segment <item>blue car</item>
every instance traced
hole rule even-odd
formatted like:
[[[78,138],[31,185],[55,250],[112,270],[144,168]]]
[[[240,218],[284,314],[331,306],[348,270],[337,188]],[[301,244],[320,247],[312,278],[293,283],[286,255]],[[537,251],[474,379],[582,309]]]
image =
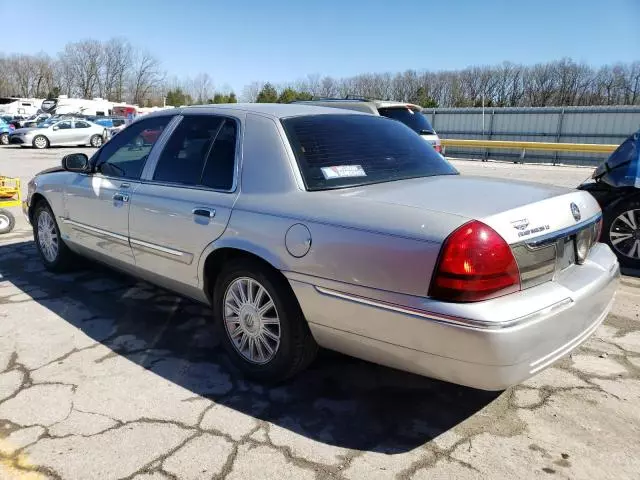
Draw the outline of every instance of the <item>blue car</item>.
[[[88,120],[94,123],[102,126],[106,128],[109,133],[109,137],[112,137],[116,134],[126,126],[126,119],[119,117],[103,117],[98,116],[94,117],[88,117]]]
[[[15,129],[14,126],[5,121],[3,118],[0,118],[0,145],[9,145],[9,136],[11,132]]]
[[[577,188],[587,191],[593,195],[599,203],[603,213],[603,227],[601,237],[602,241],[608,243],[618,258],[620,265],[640,273],[640,129],[627,138],[593,173],[592,177]]]

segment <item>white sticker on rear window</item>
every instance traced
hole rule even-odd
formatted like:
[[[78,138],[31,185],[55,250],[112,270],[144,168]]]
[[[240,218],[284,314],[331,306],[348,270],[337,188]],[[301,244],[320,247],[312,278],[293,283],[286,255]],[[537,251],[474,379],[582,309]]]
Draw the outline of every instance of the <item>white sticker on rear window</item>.
[[[340,166],[322,167],[321,170],[326,180],[327,179],[345,178],[352,177],[364,177],[367,175],[361,165],[342,165]]]

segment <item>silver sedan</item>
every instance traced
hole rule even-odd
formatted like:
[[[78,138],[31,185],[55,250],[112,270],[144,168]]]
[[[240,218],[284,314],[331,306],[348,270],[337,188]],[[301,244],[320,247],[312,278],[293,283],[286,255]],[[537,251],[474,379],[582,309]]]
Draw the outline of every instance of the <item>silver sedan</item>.
[[[105,128],[101,126],[82,119],[50,119],[32,128],[23,128],[15,130],[9,137],[9,143],[24,146],[31,146],[38,149],[43,149],[52,146],[74,146],[87,145],[99,148],[104,142],[108,133]]]
[[[351,111],[303,105],[241,104],[211,107],[188,107],[141,117],[102,147],[90,160],[83,154],[66,155],[60,168],[41,173],[30,182],[24,211],[32,225],[39,254],[47,269],[61,271],[71,266],[77,255],[87,256],[211,306],[215,327],[231,359],[250,377],[270,381],[286,379],[308,366],[320,346],[385,365],[482,389],[498,390],[523,381],[572,351],[596,330],[611,308],[619,277],[619,264],[609,247],[600,243],[601,209],[589,193],[528,183],[462,176],[420,136],[398,121]]]

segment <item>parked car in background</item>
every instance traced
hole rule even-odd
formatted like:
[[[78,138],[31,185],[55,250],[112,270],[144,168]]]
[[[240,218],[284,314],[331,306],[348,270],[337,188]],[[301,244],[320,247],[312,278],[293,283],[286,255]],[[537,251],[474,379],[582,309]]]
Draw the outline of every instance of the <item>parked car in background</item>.
[[[609,156],[607,160],[597,167],[589,180],[580,185],[579,189],[587,191],[593,195],[601,206],[604,218],[603,227],[603,240],[609,244],[618,257],[620,264],[624,267],[640,269],[640,130],[630,136]]]
[[[2,118],[0,118],[0,145],[9,145],[9,138],[10,134],[14,131],[13,125],[9,123]]]
[[[16,128],[31,128],[36,126],[51,117],[51,115],[46,113],[40,113],[31,116],[27,118],[20,121]]]
[[[320,99],[307,101],[297,101],[291,103],[305,104],[347,109],[383,116],[397,120],[405,124],[417,133],[425,140],[430,143],[438,153],[442,153],[441,140],[429,122],[425,115],[422,114],[422,107],[413,104],[400,102],[376,100],[364,98],[350,98],[344,99],[324,98]]]
[[[126,127],[126,119],[121,117],[97,117],[88,117],[87,119],[95,124],[100,125],[106,128],[108,133],[107,138],[109,138],[115,135],[119,132]]]
[[[68,118],[51,118],[39,124],[33,128],[24,128],[18,129],[11,133],[9,140],[11,144],[17,144],[23,146],[32,146],[38,149],[43,149],[52,146],[70,146],[89,145],[98,148],[103,144],[106,138],[107,134],[105,127],[94,124],[84,119]]]
[[[20,123],[24,120],[22,119],[26,118],[20,115],[2,115],[0,118],[15,128],[20,128]]]
[[[212,306],[215,327],[231,359],[248,375],[267,382],[285,379],[304,369],[313,359],[318,345],[381,364],[482,389],[500,390],[534,375],[587,340],[609,312],[619,279],[619,264],[608,246],[597,242],[601,221],[601,207],[587,192],[522,182],[460,176],[453,166],[405,124],[387,118],[340,109],[304,105],[242,104],[182,108],[150,114],[132,123],[91,157],[77,153],[63,157],[62,168],[46,170],[29,182],[24,211],[33,226],[37,250],[46,268],[58,272],[71,265],[76,254],[87,256]],[[139,141],[144,132],[154,132],[152,144]]]

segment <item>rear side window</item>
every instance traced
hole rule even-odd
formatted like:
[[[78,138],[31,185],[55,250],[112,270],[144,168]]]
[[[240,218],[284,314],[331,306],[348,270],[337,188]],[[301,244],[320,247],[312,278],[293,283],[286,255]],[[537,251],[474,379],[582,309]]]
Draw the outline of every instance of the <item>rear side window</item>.
[[[162,153],[155,170],[153,180],[196,186],[205,186],[220,190],[228,190],[232,189],[235,160],[236,128],[235,121],[221,117],[211,116],[186,116],[181,122],[172,135]]]
[[[457,174],[457,170],[435,151],[430,144],[410,129],[401,123],[377,116],[365,115],[326,115],[292,117],[282,121],[308,190],[320,190],[378,183],[410,178]]]
[[[378,108],[380,115],[402,122],[417,133],[422,134],[435,134],[434,130],[426,117],[421,112],[415,111],[407,107],[395,107],[391,108]]]

